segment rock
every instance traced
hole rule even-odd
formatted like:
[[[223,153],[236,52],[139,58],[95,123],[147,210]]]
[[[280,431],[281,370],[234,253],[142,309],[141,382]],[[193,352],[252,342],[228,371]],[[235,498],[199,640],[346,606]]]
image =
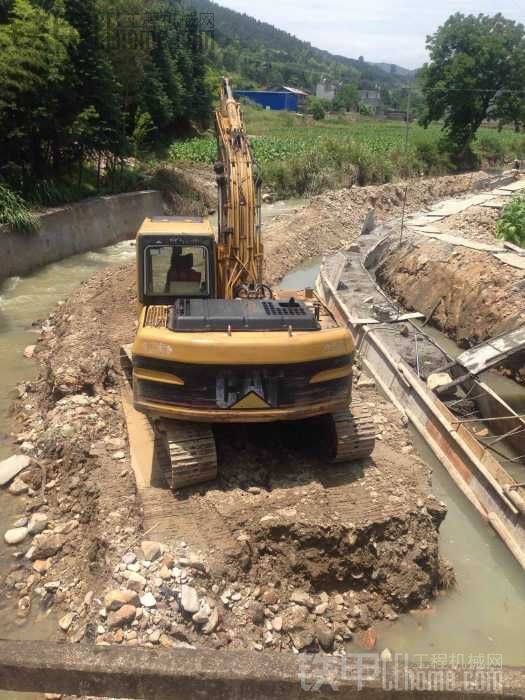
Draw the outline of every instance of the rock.
[[[304,606],[309,609],[313,609],[315,607],[315,603],[309,594],[302,590],[298,589],[293,591],[291,597],[291,601]]]
[[[262,600],[265,604],[270,605],[277,604],[279,601],[279,596],[277,592],[273,588],[269,588],[264,590],[262,594]]]
[[[122,450],[118,450],[120,451],[117,451],[112,454],[112,458],[116,460],[122,460],[126,457],[126,453]]]
[[[74,618],[72,613],[66,613],[58,622],[59,627],[65,632],[67,632],[71,626]]]
[[[136,555],[132,552],[127,552],[127,553],[123,555],[121,561],[125,564],[127,565],[132,564],[136,561]]]
[[[249,605],[247,610],[249,617],[253,623],[258,624],[262,624],[265,618],[264,611],[264,606],[262,603],[254,602]]]
[[[210,634],[215,631],[218,625],[219,619],[219,615],[216,607],[211,610],[209,618],[205,625],[202,628],[202,632],[205,634]]]
[[[304,628],[299,627],[289,632],[290,637],[295,648],[300,651],[306,647],[310,646],[314,641],[314,636],[312,632],[309,628],[304,627]]]
[[[37,560],[33,562],[32,566],[33,570],[42,575],[46,573],[49,569],[50,565],[50,561],[49,559],[45,559],[43,560]]]
[[[376,630],[371,627],[370,628],[360,633],[357,637],[357,641],[360,646],[365,649],[370,650],[374,649],[376,645],[378,636]]]
[[[5,542],[9,545],[15,545],[21,543],[27,537],[28,533],[27,527],[19,527],[8,530],[4,535]]]
[[[163,580],[167,580],[173,577],[173,573],[172,572],[167,566],[163,565],[159,571],[159,577],[163,579]]]
[[[30,534],[34,535],[40,533],[45,530],[49,522],[48,514],[37,512],[32,514],[29,520],[28,525],[28,530]]]
[[[108,451],[115,450],[122,450],[126,445],[126,441],[122,438],[117,438],[105,437],[104,442]]]
[[[12,479],[21,471],[29,466],[32,460],[26,455],[14,455],[0,462],[0,486],[7,484]]]
[[[146,561],[153,561],[157,559],[162,553],[164,549],[163,545],[159,542],[146,540],[141,543],[141,549],[143,554]]]
[[[151,608],[156,606],[157,602],[154,596],[151,592],[147,592],[142,596],[140,598],[140,602],[142,606],[147,608]]]
[[[385,663],[390,663],[392,660],[392,654],[388,648],[386,648],[381,652],[380,656],[381,660]]]
[[[317,615],[324,615],[324,614],[328,608],[328,602],[322,602],[314,608],[314,613]]]
[[[136,572],[130,571],[123,571],[122,575],[127,581],[128,588],[134,591],[141,592],[145,587],[147,582],[145,578],[140,574]]]
[[[198,595],[195,589],[189,585],[183,584],[181,588],[181,604],[183,609],[188,613],[192,614],[196,613],[199,609],[199,602]]]
[[[113,590],[106,594],[104,601],[104,607],[109,611],[115,611],[125,605],[133,605],[134,607],[138,607],[140,603],[139,597],[136,591],[132,590]]]
[[[32,359],[34,355],[34,352],[36,348],[36,345],[30,345],[26,346],[23,352],[23,356],[27,359]]]
[[[8,488],[9,493],[13,495],[21,495],[25,493],[29,490],[29,487],[20,477],[16,476]]]
[[[22,517],[18,519],[17,519],[13,525],[13,528],[24,527],[26,527],[28,523],[28,519],[26,517]]]
[[[278,632],[282,631],[283,623],[283,618],[280,616],[275,616],[271,621],[272,629]]]
[[[308,610],[303,605],[294,605],[284,611],[282,615],[284,631],[289,631],[293,629],[301,627],[306,621],[308,617]]]
[[[65,423],[61,428],[61,432],[63,437],[66,438],[72,437],[75,433],[75,429],[72,425]]]
[[[439,388],[443,387],[450,383],[452,380],[450,376],[447,372],[435,372],[437,373],[430,374],[427,379],[427,386],[431,391],[435,391]],[[444,394],[442,393],[439,395],[446,396],[454,395],[456,390],[454,386]]]
[[[404,337],[408,337],[409,335],[409,329],[408,325],[404,324],[403,324],[400,329],[400,335]]]
[[[360,388],[371,388],[375,387],[375,381],[371,378],[368,377],[364,374],[362,374],[357,382],[357,387]]]
[[[320,645],[324,651],[331,651],[333,648],[335,637],[335,632],[326,625],[317,624],[315,628],[315,635]]]
[[[211,610],[206,600],[202,600],[200,604],[199,610],[192,616],[193,621],[199,625],[204,625],[208,620],[211,613]]]
[[[55,555],[63,546],[66,540],[66,539],[63,535],[50,533],[51,534],[40,534],[35,537],[31,549],[31,560],[42,559],[47,559],[47,558]]]
[[[108,626],[112,629],[122,627],[130,623],[135,619],[136,613],[136,607],[130,604],[125,604],[117,610],[112,612],[108,616]]]

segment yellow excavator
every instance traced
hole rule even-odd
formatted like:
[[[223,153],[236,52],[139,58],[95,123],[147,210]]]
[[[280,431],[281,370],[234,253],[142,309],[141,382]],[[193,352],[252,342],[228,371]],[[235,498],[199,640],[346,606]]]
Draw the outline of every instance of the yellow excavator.
[[[166,476],[172,489],[212,480],[217,477],[217,457],[212,425],[219,423],[297,421],[322,415],[326,423],[325,460],[339,463],[369,456],[374,446],[374,422],[364,410],[350,411],[354,341],[349,329],[339,324],[312,291],[274,293],[263,281],[263,247],[261,237],[261,183],[245,131],[240,105],[235,101],[229,81],[223,77],[215,123],[219,157],[214,166],[218,188],[218,234],[216,238],[207,217],[162,216],[145,219],[138,233],[136,243],[140,316],[132,350],[134,407],[151,418],[166,454]]]

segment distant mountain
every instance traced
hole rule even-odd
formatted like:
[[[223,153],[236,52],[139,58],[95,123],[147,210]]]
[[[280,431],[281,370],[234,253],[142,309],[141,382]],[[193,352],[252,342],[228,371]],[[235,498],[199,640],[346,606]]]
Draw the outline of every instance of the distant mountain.
[[[384,70],[382,66],[334,54],[316,47],[270,24],[221,6],[210,0],[185,0],[185,4],[208,16],[213,16],[214,40],[209,42],[210,65],[218,71],[224,70],[234,77],[236,86],[243,88],[287,84],[313,91],[320,77],[338,81],[352,81],[364,88],[370,88],[376,85],[388,89],[401,87],[412,79],[411,71],[392,72]]]
[[[377,63],[370,64],[380,69],[384,72],[390,75],[396,75],[403,78],[413,79],[416,76],[418,69],[413,70],[402,67],[398,65],[381,62]]]

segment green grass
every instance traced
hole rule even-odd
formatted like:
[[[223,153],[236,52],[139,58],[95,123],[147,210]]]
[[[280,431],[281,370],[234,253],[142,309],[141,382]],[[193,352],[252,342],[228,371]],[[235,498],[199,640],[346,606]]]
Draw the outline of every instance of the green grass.
[[[358,117],[330,116],[320,122],[305,116],[282,112],[271,112],[247,106],[245,110],[246,126],[255,157],[261,166],[264,183],[280,196],[311,194],[333,186],[345,186],[355,182],[362,185],[387,182],[400,177],[447,173],[452,170],[449,160],[437,147],[443,132],[437,124],[425,129],[414,123],[409,125],[408,136],[405,123]],[[474,147],[482,166],[494,167],[508,160],[525,156],[525,137],[508,129],[500,131],[483,127],[479,132]],[[215,136],[211,135],[175,142],[169,149],[169,158],[173,161],[188,161],[212,164],[216,157]]]
[[[38,219],[32,214],[26,202],[17,194],[5,186],[0,184],[0,224],[5,224],[13,231],[28,234],[36,233],[39,227]]]

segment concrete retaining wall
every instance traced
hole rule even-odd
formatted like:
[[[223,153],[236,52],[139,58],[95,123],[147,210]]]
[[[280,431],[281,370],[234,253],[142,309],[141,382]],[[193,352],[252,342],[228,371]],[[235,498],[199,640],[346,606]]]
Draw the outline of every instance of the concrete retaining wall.
[[[57,261],[75,254],[82,253],[133,237],[145,217],[162,214],[165,210],[160,192],[153,190],[148,190],[90,199],[40,215],[40,231],[36,234],[13,233],[5,226],[0,227],[1,252],[0,257],[0,280],[16,275],[22,275],[48,263]]]

